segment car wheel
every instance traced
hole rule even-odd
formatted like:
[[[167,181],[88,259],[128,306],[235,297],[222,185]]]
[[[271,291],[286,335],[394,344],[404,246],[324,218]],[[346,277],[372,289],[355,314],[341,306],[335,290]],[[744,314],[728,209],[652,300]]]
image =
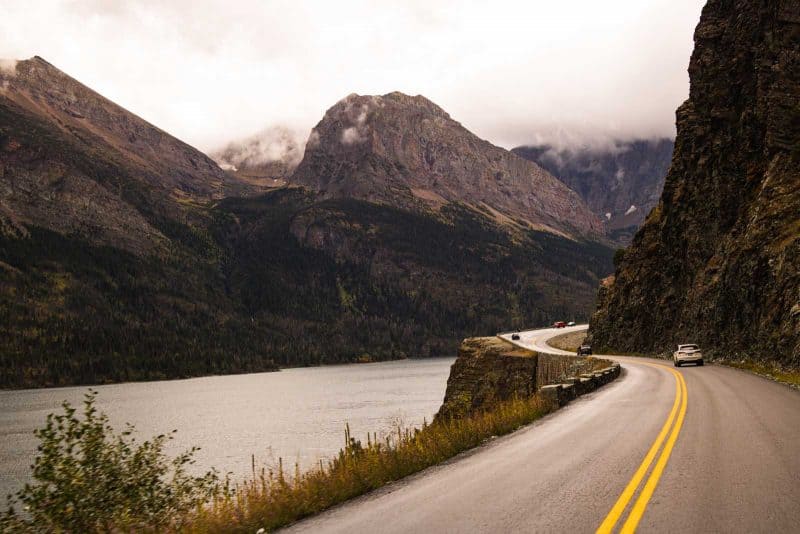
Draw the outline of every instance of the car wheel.
[[[679,367],[679,365],[677,361],[674,361],[673,363],[675,367]]]
[[[702,360],[701,359],[698,363],[698,366],[702,366],[704,365],[704,361]]]

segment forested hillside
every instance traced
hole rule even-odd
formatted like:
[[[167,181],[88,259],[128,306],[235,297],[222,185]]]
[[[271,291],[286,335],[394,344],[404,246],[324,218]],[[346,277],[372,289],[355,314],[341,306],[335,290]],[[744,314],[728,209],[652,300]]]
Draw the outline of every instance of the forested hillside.
[[[292,186],[260,194],[258,184],[240,182],[197,151],[134,116],[37,58],[17,65],[16,75],[3,72],[4,91],[0,94],[0,387],[27,387],[153,379],[271,370],[283,366],[453,355],[461,338],[562,319],[586,319],[598,280],[611,269],[611,251],[606,245],[566,234],[576,221],[563,221],[562,230],[545,232],[538,225],[506,217],[484,199],[470,203],[453,200],[392,206],[387,195],[375,201]],[[560,210],[587,212],[576,195],[557,183],[548,194],[563,203],[543,208],[552,227]],[[512,166],[544,173],[534,165],[520,160]],[[530,187],[525,202],[544,203]],[[354,174],[361,184],[368,176],[360,166]],[[316,155],[314,164],[337,165]],[[590,229],[593,215],[585,213],[585,227]],[[502,150],[480,141],[481,149]],[[385,164],[402,168],[384,154]]]
[[[610,269],[610,249],[602,245],[578,242],[535,231],[514,239],[483,215],[455,204],[438,218],[353,200],[315,201],[314,195],[301,189],[284,189],[252,199],[229,199],[206,211],[209,228],[183,227],[188,245],[168,256],[145,258],[34,227],[26,239],[4,237],[0,242],[0,310],[2,386],[27,386],[149,379],[266,370],[278,365],[305,365],[453,354],[459,340],[469,335],[550,322],[557,318],[587,319],[597,280]]]

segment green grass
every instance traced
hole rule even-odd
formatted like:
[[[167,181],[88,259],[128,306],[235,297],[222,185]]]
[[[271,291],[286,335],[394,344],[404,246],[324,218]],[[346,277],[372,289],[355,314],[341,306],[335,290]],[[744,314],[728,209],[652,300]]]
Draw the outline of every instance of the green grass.
[[[374,435],[368,436],[366,444],[353,438],[347,429],[345,436],[345,446],[337,457],[305,473],[301,473],[297,465],[292,475],[286,473],[281,463],[276,471],[263,472],[247,483],[220,494],[210,505],[200,509],[188,527],[191,532],[256,532],[260,527],[270,531],[321,511],[444,461],[462,452],[475,447],[493,437],[509,433],[537,419],[554,409],[537,396],[524,400],[516,399],[497,404],[490,410],[463,418],[436,421],[414,430],[397,428],[396,433],[381,440]]]

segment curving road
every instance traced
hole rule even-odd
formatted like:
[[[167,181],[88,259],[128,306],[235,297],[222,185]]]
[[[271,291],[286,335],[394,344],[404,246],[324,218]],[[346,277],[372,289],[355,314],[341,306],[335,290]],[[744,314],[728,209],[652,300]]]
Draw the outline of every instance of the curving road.
[[[800,392],[735,369],[711,365],[673,369],[668,361],[608,356],[622,363],[623,375],[618,380],[523,429],[411,477],[290,527],[287,531],[357,533],[462,532],[591,532],[598,531],[696,532],[800,532]],[[587,328],[583,325],[569,329],[544,329],[521,333],[520,345],[542,352],[564,353],[545,344],[548,338],[567,331]]]

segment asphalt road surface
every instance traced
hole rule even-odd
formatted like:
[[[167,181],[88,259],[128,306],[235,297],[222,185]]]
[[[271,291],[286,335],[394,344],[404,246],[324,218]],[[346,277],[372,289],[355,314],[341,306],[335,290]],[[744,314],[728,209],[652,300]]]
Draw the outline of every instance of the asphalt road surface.
[[[800,392],[742,371],[714,365],[674,369],[669,361],[609,356],[623,364],[621,378],[525,428],[427,470],[290,527],[291,532],[393,533],[440,532],[630,532],[800,532]],[[519,344],[543,352],[564,353],[545,344],[549,337],[586,326],[563,329],[545,329],[521,333]]]

